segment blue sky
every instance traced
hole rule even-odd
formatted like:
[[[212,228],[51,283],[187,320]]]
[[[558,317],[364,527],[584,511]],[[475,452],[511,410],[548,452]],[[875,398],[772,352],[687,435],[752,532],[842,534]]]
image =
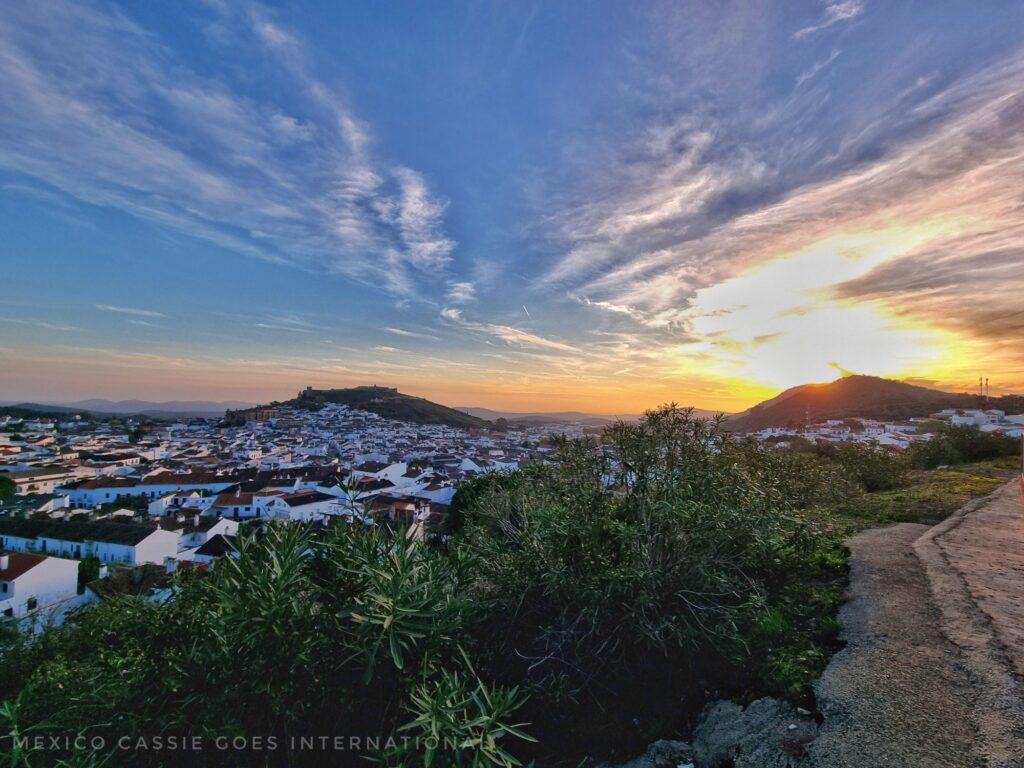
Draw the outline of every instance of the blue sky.
[[[1024,281],[1021,210],[1024,6],[1017,2],[595,3],[248,3],[63,3],[46,0],[9,6],[0,18],[0,250],[8,287],[0,301],[0,399],[112,397],[262,399],[287,396],[299,386],[388,383],[453,404],[627,412],[670,400],[734,411],[792,384],[853,370],[963,389],[983,370],[1003,389],[1024,387],[1024,358],[1011,338],[1024,327],[1019,298]]]

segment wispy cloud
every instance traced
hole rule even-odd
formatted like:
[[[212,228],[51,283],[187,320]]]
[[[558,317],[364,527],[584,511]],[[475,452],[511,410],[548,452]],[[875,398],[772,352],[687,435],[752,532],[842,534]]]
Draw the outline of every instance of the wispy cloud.
[[[285,331],[296,333],[309,334],[313,332],[311,329],[299,326],[280,323],[257,322],[253,326],[261,329]]]
[[[706,141],[691,115],[676,119],[668,143],[653,140],[666,132],[648,128],[641,141],[623,151],[631,160],[619,167],[606,162],[621,178],[608,197],[592,199],[555,220],[570,246],[547,277],[549,287],[564,287],[578,302],[643,330],[670,334],[648,342],[691,364],[702,355],[717,370],[779,384],[791,376],[826,376],[829,358],[851,368],[889,374],[926,369],[943,381],[953,382],[984,355],[1024,381],[1024,358],[1006,342],[1007,334],[1024,325],[1018,294],[1024,281],[1024,213],[1016,200],[1024,179],[1024,140],[1014,127],[1023,108],[1024,60],[1017,53],[943,87],[901,87],[895,100],[870,102],[826,153],[818,143],[795,143],[793,127],[809,104],[797,95],[771,120],[790,134],[763,145],[746,143],[747,159],[737,162]],[[728,147],[733,125],[710,119],[704,129]],[[839,54],[815,65],[818,72]]]
[[[129,315],[141,317],[160,318],[167,317],[163,313],[152,310],[138,308],[118,306],[106,304],[96,304],[95,308],[102,311]]]
[[[841,55],[841,51],[834,49],[828,57],[815,63],[807,70],[799,75],[796,79],[796,86],[799,87],[816,76],[820,72],[831,64]]]
[[[830,27],[837,23],[848,21],[854,19],[864,11],[864,0],[842,0],[838,2],[827,2],[824,12],[820,20],[809,26],[802,28],[793,34],[794,39],[803,39],[815,33]]]
[[[444,234],[445,202],[432,193],[422,175],[410,168],[374,157],[372,133],[340,96],[310,74],[302,41],[275,21],[269,11],[257,5],[215,5],[221,44],[231,48],[230,56],[250,62],[253,70],[293,83],[295,97],[288,110],[254,96],[244,83],[201,73],[112,6],[45,0],[11,7],[0,18],[0,168],[22,173],[87,203],[116,208],[169,229],[209,241],[242,254],[320,272],[338,273],[409,296],[417,273],[434,271],[446,265],[456,244]]]
[[[568,344],[543,337],[535,333],[504,325],[485,324],[479,327],[485,332],[513,345],[535,347],[564,352],[577,352],[576,348]]]
[[[570,344],[547,338],[537,333],[507,325],[484,322],[475,322],[464,319],[462,309],[444,308],[441,313],[443,318],[475,333],[497,338],[509,345],[542,349],[575,354],[578,350]]]
[[[449,302],[456,303],[467,303],[473,301],[476,296],[476,289],[474,283],[467,281],[454,281],[448,283],[448,289],[447,298]]]
[[[429,334],[411,331],[400,328],[392,327],[387,327],[383,330],[391,334],[403,337],[414,338],[429,340],[439,340],[439,337]]]
[[[0,322],[18,325],[31,326],[47,330],[62,332],[71,332],[80,331],[80,328],[72,325],[41,320],[37,320],[17,318],[0,317]]]

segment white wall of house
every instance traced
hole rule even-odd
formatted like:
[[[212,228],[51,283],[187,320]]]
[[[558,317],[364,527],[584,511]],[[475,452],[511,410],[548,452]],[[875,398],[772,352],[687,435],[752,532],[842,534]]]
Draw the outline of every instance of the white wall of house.
[[[145,563],[164,563],[166,558],[172,558],[177,554],[179,537],[176,532],[161,530],[157,530],[134,547],[134,558],[131,562],[133,566]]]
[[[323,519],[324,515],[337,514],[337,499],[333,498],[293,507],[282,500],[273,509],[272,516],[285,518],[295,521],[308,522]]]
[[[238,523],[237,521],[222,517],[215,522],[212,526],[204,531],[195,531],[182,534],[179,539],[178,546],[179,551],[200,546],[214,536],[218,534],[226,536],[236,536],[238,529]]]
[[[77,595],[78,562],[56,557],[49,557],[11,581],[0,582],[0,616],[11,610],[10,617],[19,618],[24,616],[35,609],[40,609]],[[34,609],[29,609],[28,602],[33,598],[37,601]]]
[[[133,565],[148,563],[163,563],[166,557],[175,555],[177,551],[178,533],[155,529],[151,534],[136,545],[122,543],[95,541],[71,541],[47,537],[25,538],[6,535],[0,537],[0,548],[24,552],[32,552],[79,559],[94,555],[103,563],[123,562]]]
[[[56,493],[59,486],[77,479],[73,472],[63,472],[61,473],[42,473],[38,475],[21,477],[15,480],[16,494],[23,495],[30,493]]]
[[[220,492],[232,484],[227,482],[220,482],[198,485],[182,485],[166,484],[156,485],[144,484],[120,487],[115,486],[90,489],[57,489],[56,492],[69,496],[72,505],[76,507],[93,507],[116,500],[120,496],[143,496],[152,500],[158,499],[168,493],[184,490],[204,490],[214,493]]]

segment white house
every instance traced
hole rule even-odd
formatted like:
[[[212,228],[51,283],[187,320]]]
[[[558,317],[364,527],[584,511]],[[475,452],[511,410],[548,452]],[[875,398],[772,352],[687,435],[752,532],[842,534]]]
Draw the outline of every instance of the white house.
[[[2,473],[15,483],[17,494],[40,493],[52,493],[60,486],[74,481],[77,477],[76,473],[72,470],[66,469],[41,469],[20,470]]]
[[[0,518],[0,549],[58,555],[78,559],[93,555],[103,563],[119,562],[134,565],[146,563],[163,563],[167,557],[172,557],[177,553],[178,533],[145,525],[114,522],[72,522],[11,518]]]
[[[220,518],[200,517],[197,513],[179,532],[179,540],[178,547],[179,551],[199,547],[215,536],[219,535],[228,536],[236,536],[238,531],[238,521],[226,518]]]
[[[339,497],[312,490],[303,490],[292,493],[286,494],[272,498],[269,517],[286,517],[291,520],[305,522],[323,519],[325,515],[338,514]]]
[[[401,482],[401,478],[406,472],[408,468],[407,462],[397,462],[386,465],[383,461],[364,461],[353,468],[352,474],[356,480],[367,478],[382,480],[387,480],[397,485]]]
[[[73,560],[23,552],[7,552],[0,555],[0,616],[11,618],[20,618],[32,612],[77,595],[78,563]]]
[[[74,507],[92,507],[116,500],[120,496],[142,496],[151,500],[158,499],[169,492],[182,491],[205,491],[217,493],[231,486],[233,482],[209,472],[176,473],[161,471],[146,476],[140,479],[118,478],[102,478],[73,484],[59,491],[68,495]]]
[[[213,537],[193,552],[193,561],[197,563],[210,563],[223,556],[237,556],[233,537],[225,536],[219,534]]]
[[[180,491],[176,492],[169,492],[148,504],[148,515],[161,516],[180,511],[197,511],[201,513],[214,503],[214,496],[202,496],[198,491]]]
[[[972,425],[981,426],[987,424],[997,424],[1005,418],[1005,411],[994,409],[984,410],[966,409],[956,411],[948,417],[950,422],[955,425]],[[946,412],[944,411],[939,416],[944,416]]]

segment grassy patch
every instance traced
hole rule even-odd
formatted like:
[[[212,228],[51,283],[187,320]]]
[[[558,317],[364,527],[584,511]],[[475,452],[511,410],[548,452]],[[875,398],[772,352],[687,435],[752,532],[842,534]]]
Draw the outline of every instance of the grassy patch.
[[[909,474],[907,487],[852,497],[825,510],[839,531],[845,535],[852,535],[864,529],[903,522],[935,524],[954,512],[970,500],[990,493],[1013,476],[1019,464],[1015,456],[930,471],[918,471]]]
[[[898,489],[856,495],[825,508],[811,511],[809,515],[821,528],[820,547],[806,565],[806,572],[785,584],[772,602],[775,607],[753,633],[761,668],[748,695],[752,698],[767,694],[780,696],[813,708],[812,683],[822,674],[830,658],[840,646],[838,613],[848,581],[848,554],[841,542],[863,530],[903,522],[936,524],[973,499],[989,494],[1019,472],[1019,460],[1013,456],[999,459],[930,471],[916,471],[908,474],[906,486]]]

